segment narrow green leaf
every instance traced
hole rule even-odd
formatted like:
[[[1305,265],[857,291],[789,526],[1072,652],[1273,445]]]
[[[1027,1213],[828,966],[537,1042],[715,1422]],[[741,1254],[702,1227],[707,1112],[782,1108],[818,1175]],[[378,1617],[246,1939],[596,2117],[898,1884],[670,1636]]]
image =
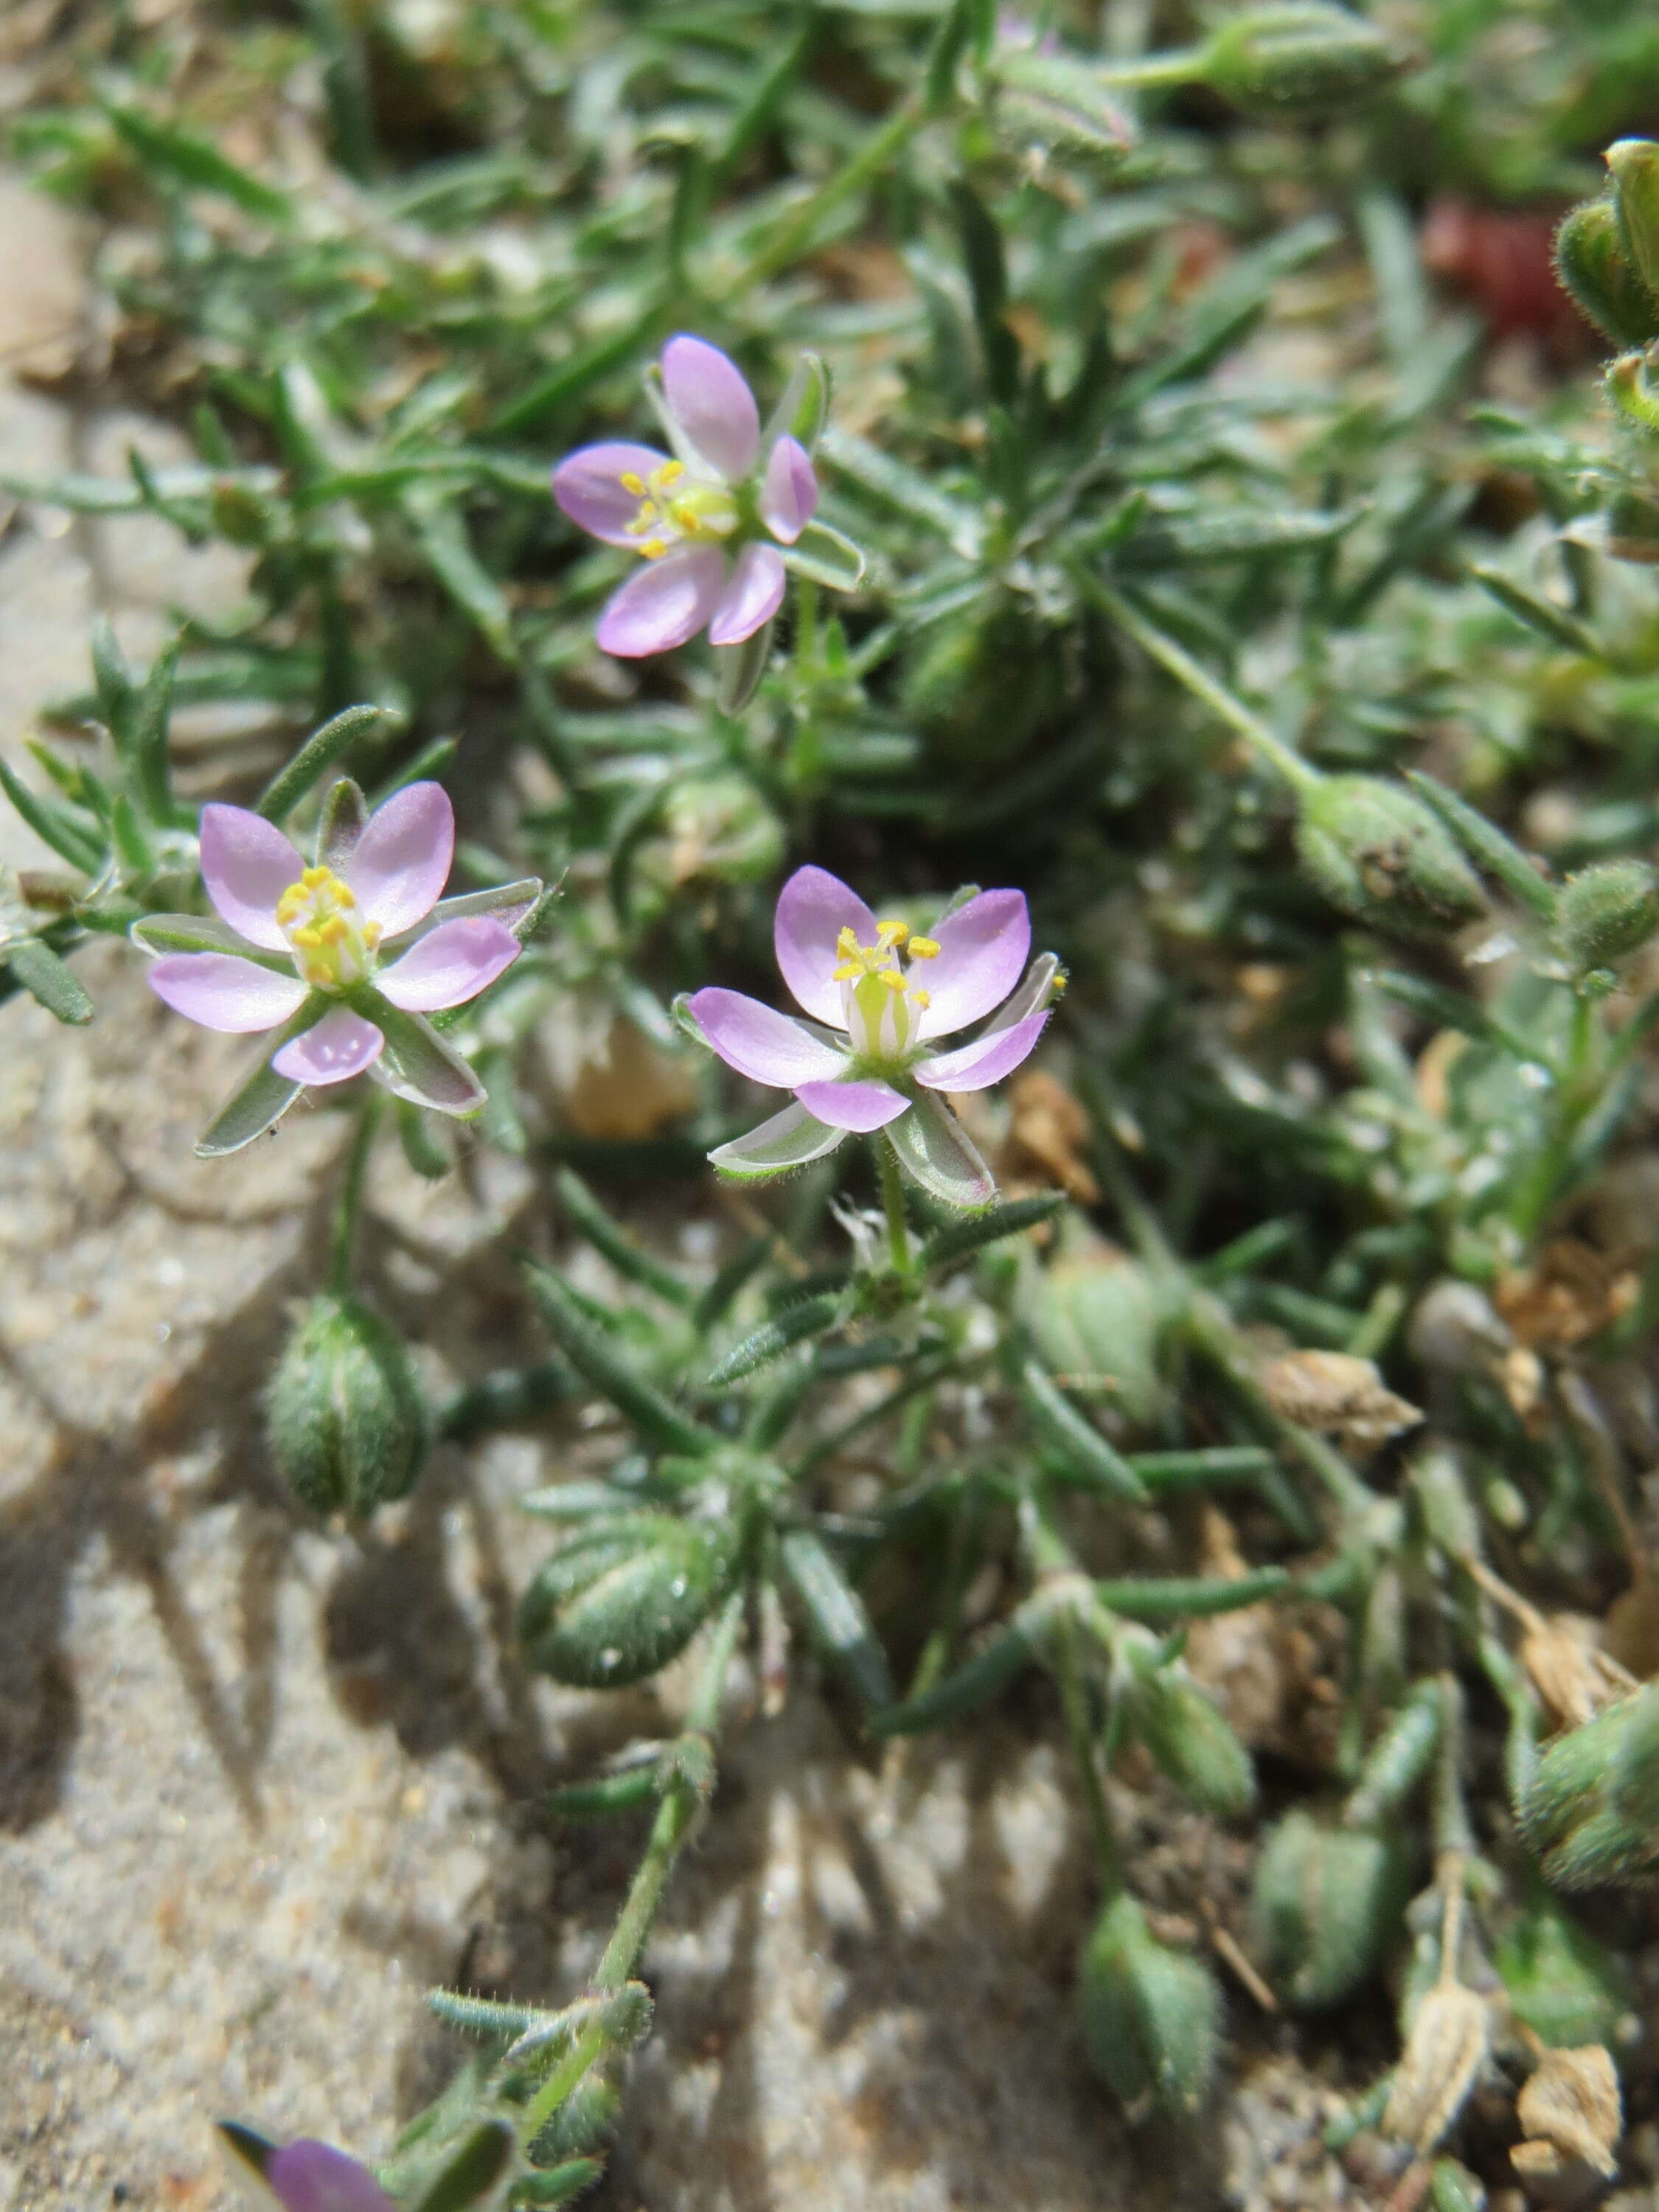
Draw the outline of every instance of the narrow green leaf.
[[[168,740],[175,681],[184,636],[179,631],[164,646],[153,662],[132,714],[131,745],[128,757],[129,787],[133,801],[154,824],[167,824],[172,818],[173,799]]]
[[[1231,1578],[1191,1577],[1126,1577],[1097,1581],[1095,1588],[1103,1602],[1112,1611],[1147,1624],[1158,1625],[1187,1616],[1207,1617],[1245,1607],[1278,1594],[1286,1587],[1291,1578],[1284,1568],[1268,1567]]]
[[[936,1232],[921,1245],[920,1263],[927,1269],[945,1266],[981,1249],[988,1244],[1024,1231],[1054,1218],[1068,1203],[1064,1193],[1053,1192],[997,1206],[983,1214],[952,1224]]]
[[[1554,920],[1557,891],[1525,854],[1494,823],[1451,790],[1422,772],[1407,770],[1407,781],[1419,797],[1440,818],[1477,865],[1544,920]]]
[[[492,2189],[505,2171],[515,2148],[515,2132],[505,2120],[483,2120],[471,2130],[414,2202],[410,2212],[470,2212]]]
[[[543,1802],[546,1810],[558,1819],[576,1821],[589,1821],[615,1817],[653,1802],[660,1794],[657,1764],[654,1760],[624,1772],[598,1778],[586,1782],[555,1787],[546,1792]]]
[[[0,760],[0,787],[27,825],[70,866],[85,873],[96,874],[103,866],[106,855],[88,826],[83,826],[66,807],[30,792],[4,760]]]
[[[1021,1395],[1028,1412],[1041,1436],[1060,1452],[1074,1471],[1103,1492],[1128,1503],[1145,1504],[1150,1495],[1126,1459],[1084,1415],[1079,1413],[1036,1360],[1027,1359],[1021,1376]]]
[[[2,956],[11,974],[38,1002],[61,1024],[80,1025],[92,1021],[94,1012],[94,1005],[81,983],[58,954],[40,939],[25,938],[6,945]]]
[[[1031,1636],[1017,1620],[1002,1628],[966,1662],[921,1695],[872,1716],[870,1725],[880,1735],[915,1735],[954,1721],[992,1698],[1012,1683],[1036,1656]]]
[[[835,1326],[842,1317],[842,1300],[837,1296],[826,1296],[800,1300],[756,1329],[722,1359],[706,1378],[706,1388],[723,1389],[777,1358],[796,1345]]]
[[[781,1564],[805,1612],[816,1641],[826,1657],[845,1677],[870,1713],[892,1708],[893,1686],[886,1656],[861,1600],[821,1539],[812,1532],[796,1528],[784,1533],[778,1545]]]
[[[1606,660],[1605,650],[1592,633],[1577,617],[1515,582],[1496,568],[1477,562],[1469,562],[1467,572],[1504,609],[1527,627],[1551,641],[1599,663]]]
[[[272,781],[257,803],[257,812],[279,825],[334,763],[360,736],[379,722],[399,719],[395,709],[372,704],[358,704],[343,708],[317,730],[282,771]]]
[[[204,191],[229,199],[250,215],[275,224],[286,224],[290,212],[288,197],[227,158],[210,143],[181,129],[156,121],[134,106],[109,103],[105,111],[118,134],[147,169],[161,172],[187,189]]]
[[[559,2165],[520,2175],[512,2186],[508,2201],[514,2208],[522,2208],[528,2212],[550,2212],[570,2203],[599,2181],[605,2172],[604,2160],[595,2156],[580,2156],[562,2161]]]
[[[601,1206],[582,1180],[568,1168],[560,1170],[555,1179],[556,1194],[573,1225],[624,1276],[678,1307],[690,1306],[695,1295],[690,1287],[678,1274],[642,1250]]]
[[[715,1443],[714,1434],[683,1413],[622,1359],[615,1350],[581,1314],[561,1278],[539,1262],[526,1262],[526,1276],[539,1313],[571,1364],[592,1389],[611,1400],[646,1439],[663,1450],[690,1455],[706,1454]]]

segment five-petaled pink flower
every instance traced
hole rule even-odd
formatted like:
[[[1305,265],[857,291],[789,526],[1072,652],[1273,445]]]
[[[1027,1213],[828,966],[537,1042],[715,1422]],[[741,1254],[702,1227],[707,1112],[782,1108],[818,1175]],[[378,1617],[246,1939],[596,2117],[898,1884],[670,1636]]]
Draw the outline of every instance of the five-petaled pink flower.
[[[794,545],[815,514],[819,489],[809,452],[779,422],[763,435],[756,399],[744,377],[726,354],[703,340],[683,333],[668,341],[659,366],[663,422],[673,453],[629,442],[609,441],[582,447],[558,464],[551,481],[558,507],[579,526],[607,544],[637,552],[647,564],[614,592],[596,630],[600,647],[623,659],[656,654],[684,645],[706,627],[715,647],[740,645],[772,621],[784,597],[787,568],[777,545]]]
[[[442,787],[428,781],[409,785],[369,815],[356,786],[341,779],[325,799],[316,863],[310,865],[273,822],[239,806],[213,803],[203,810],[200,830],[201,875],[219,921],[184,915],[150,915],[133,927],[134,941],[157,957],[149,973],[151,987],[170,1007],[210,1030],[240,1033],[283,1030],[278,1047],[198,1148],[211,1153],[234,1149],[271,1125],[303,1086],[339,1084],[368,1069],[397,1094],[453,1115],[477,1112],[485,1095],[476,1074],[422,1017],[470,1001],[501,975],[523,948],[510,924],[528,911],[541,887],[532,880],[441,902],[455,844],[453,807]]]
[[[977,892],[947,912],[927,937],[914,933],[900,921],[878,921],[860,896],[831,873],[808,865],[785,883],[775,912],[775,947],[783,979],[810,1021],[805,1023],[727,988],[705,988],[685,1003],[703,1039],[726,1063],[757,1083],[793,1091],[794,1103],[760,1127],[709,1156],[722,1172],[750,1180],[786,1172],[830,1152],[851,1132],[884,1131],[908,1173],[935,1195],[960,1207],[988,1205],[995,1192],[988,1170],[938,1094],[982,1090],[1012,1073],[1036,1046],[1060,981],[1056,958],[1046,953],[1026,967],[1031,933],[1024,896],[1012,889]],[[974,1041],[941,1052],[938,1042],[995,1012],[994,1019]]]

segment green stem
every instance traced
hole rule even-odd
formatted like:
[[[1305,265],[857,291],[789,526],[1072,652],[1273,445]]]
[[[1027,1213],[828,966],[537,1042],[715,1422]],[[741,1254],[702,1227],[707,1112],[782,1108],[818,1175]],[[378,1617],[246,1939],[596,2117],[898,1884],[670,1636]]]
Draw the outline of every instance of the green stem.
[[[912,1270],[913,1255],[905,1217],[903,1186],[897,1156],[892,1144],[884,1136],[877,1136],[876,1146],[891,1262],[896,1273],[907,1276]]]
[[[1079,567],[1073,567],[1074,580],[1096,605],[1146,652],[1278,770],[1298,793],[1306,793],[1322,782],[1322,773],[1294,751],[1278,734],[1181,647],[1113,589]]]
[[[361,1216],[368,1163],[379,1124],[384,1094],[377,1089],[368,1091],[359,1110],[357,1124],[347,1154],[342,1183],[332,1220],[330,1247],[329,1286],[334,1295],[342,1298],[349,1295],[353,1282],[357,1231]]]
[[[825,221],[847,201],[891,165],[926,118],[923,105],[915,98],[900,104],[885,124],[845,162],[841,169],[795,208],[767,246],[750,258],[737,278],[726,289],[726,299],[739,298],[799,258]]]
[[[678,1853],[702,1801],[702,1793],[691,1778],[678,1774],[665,1790],[643,1856],[611,1936],[592,1978],[592,1991],[598,1996],[612,1996],[628,1983],[652,1928]],[[745,1594],[740,1589],[730,1595],[714,1628],[681,1733],[711,1746],[717,1733],[720,1704],[744,1616]],[[603,2024],[596,2020],[586,2027],[526,2107],[518,2127],[521,2142],[531,2144],[576,2088],[590,2068],[605,2055],[608,2040]]]
[[[1111,1902],[1122,1887],[1121,1863],[1100,1771],[1078,1648],[1079,1627],[1069,1615],[1056,1619],[1049,1631],[1050,1649],[1067,1733],[1078,1765],[1098,1867],[1103,1904]]]
[[[1092,64],[1088,73],[1097,82],[1120,88],[1152,88],[1194,82],[1204,76],[1206,58],[1201,48],[1178,50],[1169,54],[1148,56],[1135,60],[1111,61]]]

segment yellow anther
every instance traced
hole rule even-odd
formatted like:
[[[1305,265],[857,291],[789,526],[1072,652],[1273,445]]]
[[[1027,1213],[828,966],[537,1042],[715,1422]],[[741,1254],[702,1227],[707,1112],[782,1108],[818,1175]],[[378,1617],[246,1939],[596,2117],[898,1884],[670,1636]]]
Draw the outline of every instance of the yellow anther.
[[[329,916],[318,926],[323,944],[329,945],[337,945],[346,937],[347,925],[343,916],[337,913]]]
[[[896,994],[903,994],[906,987],[904,976],[900,970],[894,969],[884,969],[878,971],[881,982]]]
[[[366,945],[372,951],[378,947],[383,933],[381,925],[377,922],[371,921],[365,923],[362,933]]]
[[[314,866],[305,870],[300,880],[303,887],[307,890],[313,890],[328,882],[331,872],[326,866]]]
[[[348,910],[354,908],[357,902],[355,894],[344,882],[337,882],[335,888],[336,904],[341,908]]]
[[[909,935],[908,925],[899,920],[890,920],[878,922],[878,940],[880,946],[902,946]]]
[[[302,951],[312,951],[321,950],[323,938],[319,927],[312,926],[295,931],[293,940],[295,946]]]
[[[913,1002],[921,1011],[926,1011],[932,1004],[931,994],[924,989],[918,988],[911,994]]]
[[[653,483],[670,486],[678,482],[685,474],[685,465],[677,459],[671,459],[653,472]]]
[[[653,560],[660,557],[669,550],[667,541],[660,538],[653,538],[644,541],[640,549],[644,557]]]
[[[1067,986],[1068,979],[1064,971],[1057,971],[1051,980],[1049,988],[1053,996],[1056,998],[1063,994]]]
[[[641,497],[647,489],[645,481],[636,471],[629,471],[622,473],[619,481],[622,488],[631,495]]]
[[[865,972],[860,963],[854,961],[841,964],[832,971],[832,980],[838,982],[854,980]]]
[[[937,957],[940,951],[939,944],[931,939],[920,936],[915,936],[909,939],[908,950],[911,957],[929,959]]]
[[[690,500],[687,499],[673,503],[671,508],[671,518],[681,531],[689,533],[696,530],[701,520],[696,507]]]
[[[843,958],[851,958],[860,950],[855,933],[850,926],[845,926],[839,931],[837,940],[837,951]]]

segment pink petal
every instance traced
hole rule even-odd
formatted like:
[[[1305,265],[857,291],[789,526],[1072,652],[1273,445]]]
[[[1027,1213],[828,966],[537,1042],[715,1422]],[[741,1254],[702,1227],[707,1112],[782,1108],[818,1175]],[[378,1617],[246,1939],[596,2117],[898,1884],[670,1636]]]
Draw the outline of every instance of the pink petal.
[[[296,1012],[307,995],[307,988],[295,975],[280,975],[234,955],[222,953],[173,954],[156,960],[148,971],[150,987],[168,1006],[205,1028],[227,1033],[248,1033],[276,1028]]]
[[[318,2141],[300,2139],[276,2151],[264,2168],[264,2179],[287,2212],[395,2212],[394,2206],[368,2169],[342,2152]]]
[[[795,1087],[795,1097],[812,1115],[830,1127],[863,1133],[880,1128],[908,1110],[910,1102],[895,1089],[880,1080],[855,1079],[836,1081],[812,1080]]]
[[[819,489],[813,465],[804,447],[793,436],[785,435],[775,441],[769,458],[760,501],[760,515],[773,536],[786,544],[793,544],[817,509]]]
[[[494,916],[479,915],[440,923],[392,965],[375,975],[375,985],[394,1006],[410,1011],[427,1012],[459,1006],[478,995],[507,969],[524,948],[511,929]]]
[[[347,1007],[340,1005],[276,1053],[270,1063],[276,1073],[291,1080],[318,1087],[349,1080],[379,1060],[385,1042],[380,1030]]]
[[[792,1089],[816,1079],[833,1079],[845,1066],[845,1054],[811,1036],[792,1018],[738,993],[711,987],[693,995],[687,1006],[712,1049],[729,1066],[752,1080],[780,1089]]]
[[[637,516],[641,495],[628,490],[620,479],[628,473],[647,481],[653,471],[664,465],[668,457],[649,447],[619,441],[587,446],[566,457],[552,473],[552,492],[561,510],[580,528],[607,544],[637,549],[640,538],[627,528]]]
[[[842,927],[850,927],[860,944],[871,946],[876,940],[878,921],[867,906],[850,888],[824,869],[809,865],[796,871],[782,887],[775,917],[775,948],[780,970],[796,1000],[809,1016],[837,1030],[846,1027],[840,987],[832,979],[839,962],[838,940]]]
[[[923,1037],[950,1034],[981,1018],[1001,1002],[1019,981],[1030,948],[1030,929],[1025,897],[1017,890],[999,890],[979,894],[930,932],[941,950],[936,958],[915,963],[916,981],[929,991],[931,1002],[921,1024]]]
[[[619,658],[637,658],[672,650],[687,642],[708,622],[720,599],[726,579],[726,556],[718,547],[692,547],[648,562],[614,594],[603,611],[595,636],[600,648]]]
[[[682,334],[670,340],[663,354],[661,366],[667,405],[690,443],[727,483],[743,478],[753,465],[758,452],[760,428],[757,403],[744,377],[726,355],[702,339]]]
[[[764,626],[775,614],[783,597],[787,575],[781,555],[770,545],[757,542],[750,544],[738,554],[708,629],[711,645],[727,646],[742,642]]]
[[[211,803],[203,809],[200,823],[200,864],[204,883],[210,900],[222,919],[252,943],[265,950],[287,951],[287,943],[275,920],[275,909],[283,891],[299,878],[306,865],[299,852],[274,824],[246,808]]]
[[[394,936],[422,919],[437,901],[450,872],[454,842],[454,814],[447,793],[437,783],[422,780],[403,788],[374,812],[356,846],[345,873],[367,920],[379,924],[385,937]]]
[[[981,1090],[1000,1080],[1024,1060],[1035,1046],[1048,1018],[1046,1012],[1036,1012],[1007,1027],[916,1066],[913,1072],[917,1082],[937,1091],[958,1092]]]

